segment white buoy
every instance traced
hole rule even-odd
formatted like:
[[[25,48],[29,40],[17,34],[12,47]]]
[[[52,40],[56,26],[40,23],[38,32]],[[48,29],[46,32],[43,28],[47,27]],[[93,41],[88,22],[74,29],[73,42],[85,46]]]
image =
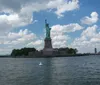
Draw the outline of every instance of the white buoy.
[[[43,65],[41,62],[39,64],[40,66]]]

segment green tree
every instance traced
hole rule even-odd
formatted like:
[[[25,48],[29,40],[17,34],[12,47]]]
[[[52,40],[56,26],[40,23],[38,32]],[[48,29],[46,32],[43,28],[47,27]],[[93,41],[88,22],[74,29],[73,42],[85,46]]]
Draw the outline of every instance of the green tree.
[[[11,56],[20,56],[25,55],[26,57],[29,53],[30,52],[35,52],[37,50],[34,48],[24,48],[20,49],[16,49],[12,50]]]

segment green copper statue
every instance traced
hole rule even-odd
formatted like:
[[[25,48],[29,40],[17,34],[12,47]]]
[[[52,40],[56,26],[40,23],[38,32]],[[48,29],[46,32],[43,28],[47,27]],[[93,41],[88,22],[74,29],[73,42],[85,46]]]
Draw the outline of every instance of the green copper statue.
[[[50,32],[51,28],[49,28],[49,23],[48,25],[47,20],[45,20],[45,24],[46,32],[46,39],[50,39]]]

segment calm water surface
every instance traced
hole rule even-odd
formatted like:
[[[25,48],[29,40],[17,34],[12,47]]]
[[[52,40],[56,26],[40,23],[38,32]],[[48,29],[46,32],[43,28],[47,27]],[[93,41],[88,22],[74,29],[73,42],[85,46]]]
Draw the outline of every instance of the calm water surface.
[[[100,56],[86,56],[84,57],[75,57],[51,58],[0,58],[0,85],[100,85]],[[40,61],[41,62],[44,64],[41,66],[39,66]]]

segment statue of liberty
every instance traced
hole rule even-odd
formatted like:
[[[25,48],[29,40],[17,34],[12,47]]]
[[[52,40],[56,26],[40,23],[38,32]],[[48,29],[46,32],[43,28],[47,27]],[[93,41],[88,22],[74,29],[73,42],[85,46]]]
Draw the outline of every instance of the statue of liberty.
[[[48,25],[47,20],[45,20],[45,24],[46,32],[46,39],[50,39],[50,32],[51,28],[49,28],[49,23]]]
[[[48,54],[49,56],[50,52],[52,55],[52,49],[53,51],[52,46],[52,40],[50,36],[51,27],[50,29],[48,22],[47,24],[47,20],[45,20],[45,26],[46,34],[46,38],[44,40],[44,54]],[[49,50],[49,51],[48,52],[48,50]]]

